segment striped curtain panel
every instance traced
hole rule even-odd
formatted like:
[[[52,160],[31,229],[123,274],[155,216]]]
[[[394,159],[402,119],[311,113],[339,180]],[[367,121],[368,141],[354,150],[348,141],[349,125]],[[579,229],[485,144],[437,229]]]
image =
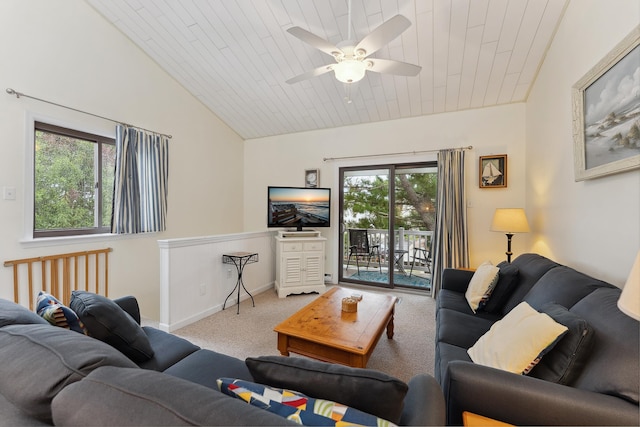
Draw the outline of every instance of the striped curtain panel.
[[[168,170],[168,139],[164,136],[148,133],[135,128],[118,125],[116,129],[116,159],[112,222],[111,231],[116,234],[129,234],[164,231],[166,227]]]
[[[441,150],[438,155],[437,213],[434,234],[433,282],[432,295],[435,299],[441,287],[442,272],[444,268],[468,267],[469,259],[468,246],[464,168],[465,151],[460,149]]]

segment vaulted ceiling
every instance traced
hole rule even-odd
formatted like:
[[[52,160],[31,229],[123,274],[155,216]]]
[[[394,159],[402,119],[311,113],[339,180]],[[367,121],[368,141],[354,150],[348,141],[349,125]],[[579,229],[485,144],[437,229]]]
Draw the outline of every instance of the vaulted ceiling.
[[[336,80],[332,72],[291,85],[286,80],[312,69],[333,63],[332,58],[288,33],[287,28],[298,26],[334,44],[347,40],[349,32],[349,0],[86,0],[99,12],[244,139],[471,109],[525,101],[569,0],[351,0],[351,36],[356,42],[397,14],[405,16],[413,24],[398,37],[376,52],[371,57],[396,60],[420,65],[422,69],[417,77],[403,77],[367,72],[364,79],[350,87]]]

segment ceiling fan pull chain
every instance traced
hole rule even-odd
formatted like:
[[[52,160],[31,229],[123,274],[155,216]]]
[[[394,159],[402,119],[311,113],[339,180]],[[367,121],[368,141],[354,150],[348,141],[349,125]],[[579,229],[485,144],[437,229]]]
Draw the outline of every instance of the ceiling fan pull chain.
[[[348,105],[352,103],[351,90],[352,84],[344,84],[345,88],[345,95],[344,99]]]

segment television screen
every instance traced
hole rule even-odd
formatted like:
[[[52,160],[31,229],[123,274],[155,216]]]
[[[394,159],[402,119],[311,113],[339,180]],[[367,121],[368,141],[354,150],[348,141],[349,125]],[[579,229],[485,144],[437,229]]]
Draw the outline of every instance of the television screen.
[[[268,187],[268,227],[283,227],[296,228],[299,232],[305,227],[330,227],[330,214],[331,192],[329,188],[274,187],[273,187]]]

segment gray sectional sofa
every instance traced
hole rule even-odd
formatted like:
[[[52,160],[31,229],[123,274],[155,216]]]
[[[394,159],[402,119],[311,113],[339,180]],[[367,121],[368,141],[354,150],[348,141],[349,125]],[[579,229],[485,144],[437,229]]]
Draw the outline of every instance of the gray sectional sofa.
[[[445,395],[447,424],[461,425],[463,410],[515,425],[639,425],[639,335],[639,322],[623,314],[617,307],[620,289],[536,254],[523,254],[510,263],[500,263],[499,280],[484,309],[473,313],[464,294],[475,272],[449,269],[443,272],[442,288],[437,298],[437,327],[435,376]],[[526,376],[473,363],[467,351],[483,335],[523,300],[536,310],[547,314],[559,323],[568,326],[569,330]]]
[[[333,400],[403,425],[442,425],[444,421],[444,400],[439,386],[431,375],[417,375],[406,384],[379,372],[334,365],[296,357],[267,356],[244,361],[197,346],[186,340],[152,327],[141,326],[138,304],[134,296],[112,300],[81,292],[75,294],[69,307],[77,314],[91,336],[52,325],[33,312],[12,302],[0,298],[0,425],[14,426],[54,425],[286,425],[294,422],[218,392],[217,379],[223,377],[259,382],[276,387],[292,389],[317,398]]]

